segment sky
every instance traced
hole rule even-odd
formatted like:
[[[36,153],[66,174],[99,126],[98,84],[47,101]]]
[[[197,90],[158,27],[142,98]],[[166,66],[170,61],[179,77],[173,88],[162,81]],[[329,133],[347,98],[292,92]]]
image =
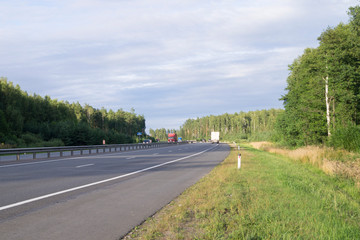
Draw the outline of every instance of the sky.
[[[54,99],[87,104],[99,109],[103,107],[107,109],[130,111],[133,107],[136,113],[145,117],[147,133],[152,128],[178,129],[187,119],[213,115],[284,107],[279,98],[285,93],[288,65],[301,55],[305,48],[318,46],[317,39],[323,31],[340,23],[348,23],[347,9],[360,3],[356,0],[180,0],[0,0],[0,74],[30,94],[47,95]]]

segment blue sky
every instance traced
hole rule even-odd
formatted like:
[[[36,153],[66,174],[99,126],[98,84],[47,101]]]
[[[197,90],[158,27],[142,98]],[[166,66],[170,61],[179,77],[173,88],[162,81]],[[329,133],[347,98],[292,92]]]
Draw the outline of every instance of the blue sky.
[[[284,92],[289,65],[308,47],[318,46],[317,38],[328,26],[333,27],[341,22],[348,23],[347,9],[360,3],[356,0],[226,0],[222,1],[204,0],[150,0],[63,0],[59,1],[43,0],[16,0],[0,1],[0,75],[17,84],[25,91],[71,102],[87,103],[96,108],[121,109],[128,111],[133,107],[136,113],[145,115],[147,130],[158,128],[178,129],[186,119],[235,112],[276,108],[282,108],[282,102],[278,100]]]

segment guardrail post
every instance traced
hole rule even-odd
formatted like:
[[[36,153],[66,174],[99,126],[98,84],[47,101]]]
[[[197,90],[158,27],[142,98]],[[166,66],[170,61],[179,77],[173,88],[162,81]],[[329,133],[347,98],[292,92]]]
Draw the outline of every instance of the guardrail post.
[[[48,152],[47,154],[47,158],[51,158],[50,157],[51,152]]]
[[[71,156],[75,155],[74,154],[74,151],[72,149],[71,151]]]
[[[60,151],[60,157],[63,157],[63,151]]]
[[[33,159],[36,159],[36,153],[33,153]]]

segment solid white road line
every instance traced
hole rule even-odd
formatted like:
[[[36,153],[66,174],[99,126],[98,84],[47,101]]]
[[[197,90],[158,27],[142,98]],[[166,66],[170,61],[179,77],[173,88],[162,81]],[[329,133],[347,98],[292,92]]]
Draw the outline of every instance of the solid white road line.
[[[93,186],[112,181],[117,180],[122,178],[140,173],[166,165],[173,163],[193,157],[201,154],[213,149],[214,148],[219,145],[215,146],[200,152],[184,157],[174,160],[160,164],[140,170],[126,174],[111,178],[96,182],[80,186],[49,194],[30,199],[19,202],[4,206],[0,207],[0,211],[8,209],[26,204],[55,196],[74,191]]]

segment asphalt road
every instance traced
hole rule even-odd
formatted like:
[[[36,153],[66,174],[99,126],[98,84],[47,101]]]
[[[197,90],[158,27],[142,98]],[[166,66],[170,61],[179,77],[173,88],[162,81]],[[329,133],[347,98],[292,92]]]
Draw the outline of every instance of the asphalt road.
[[[196,144],[177,145],[161,148],[104,154],[24,163],[16,163],[10,164],[0,163],[0,239],[4,240],[17,239],[49,239],[118,239],[163,207],[225,159],[229,152],[229,146],[225,144],[215,144]]]

